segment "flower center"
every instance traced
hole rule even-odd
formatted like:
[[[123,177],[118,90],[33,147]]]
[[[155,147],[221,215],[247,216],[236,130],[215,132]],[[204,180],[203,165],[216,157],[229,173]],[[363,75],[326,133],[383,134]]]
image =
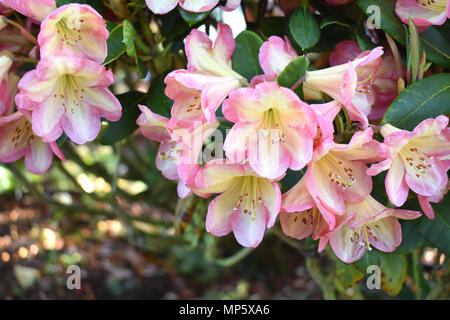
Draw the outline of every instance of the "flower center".
[[[357,229],[356,229],[350,237],[350,241],[362,247],[366,246],[369,251],[373,250],[372,249],[370,245],[369,236],[373,238],[376,242],[378,239],[374,234],[372,229],[370,225],[364,225]],[[377,224],[376,223],[372,224],[373,229],[374,228],[379,228],[381,227]]]
[[[438,0],[416,0],[416,3],[420,6],[427,9],[439,12],[443,12],[446,10],[447,2],[448,1]]]
[[[81,31],[81,26],[85,20],[79,19],[74,18],[69,22],[67,18],[64,17],[56,23],[56,27],[57,33],[61,38],[63,45],[70,47],[74,47],[78,45],[78,42],[82,40]]]
[[[202,110],[201,105],[201,99],[200,90],[198,93],[193,96],[193,98],[188,102],[190,103],[185,104],[186,110],[187,112],[198,111]]]
[[[74,112],[76,107],[78,107],[84,100],[84,95],[83,97],[84,89],[80,88],[78,84],[74,77],[66,74],[62,76],[59,89],[59,94],[55,92],[54,97],[55,99],[59,99],[61,104],[67,112],[67,107],[70,106],[71,111]]]
[[[22,148],[28,145],[33,141],[34,137],[34,135],[32,129],[31,124],[27,119],[23,119],[20,123],[15,129],[13,137],[12,136],[11,142],[14,146],[16,148]]]
[[[322,168],[324,169],[331,182],[342,188],[344,190],[347,188],[351,188],[352,186],[357,180],[353,175],[353,171],[348,162],[335,156],[330,152],[319,160]]]
[[[168,161],[170,161],[175,164],[178,162],[182,149],[180,145],[176,143],[172,145],[168,151],[169,152],[160,152],[159,156],[161,160]]]
[[[422,178],[422,175],[427,174],[428,170],[429,169],[433,168],[431,161],[434,158],[421,153],[415,146],[407,145],[401,149],[400,153],[399,153],[403,160],[405,164],[406,170],[410,173],[414,175],[418,178]]]
[[[264,113],[264,118],[262,124],[262,129],[259,130],[261,134],[262,132],[263,138],[268,139],[272,144],[285,143],[286,137],[283,132],[278,110],[274,108],[271,108]]]
[[[238,198],[238,200],[233,209],[233,211],[237,211],[240,207],[242,212],[252,217],[252,219],[256,219],[256,209],[263,204],[263,201],[259,189],[258,182],[258,178],[253,176],[247,176],[243,178],[241,192]]]

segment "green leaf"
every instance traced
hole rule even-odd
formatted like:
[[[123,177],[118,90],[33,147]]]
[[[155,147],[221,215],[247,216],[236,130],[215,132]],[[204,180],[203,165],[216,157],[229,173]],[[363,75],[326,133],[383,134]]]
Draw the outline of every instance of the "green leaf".
[[[309,66],[309,61],[306,57],[302,56],[291,61],[280,74],[278,78],[278,84],[283,87],[290,88],[294,86],[299,80],[303,78]],[[300,84],[295,90],[296,93],[302,95],[300,96],[302,99],[303,93],[302,87]]]
[[[362,11],[369,15],[373,13],[367,10],[370,6],[374,5],[380,7],[380,20],[381,28],[387,33],[401,44],[405,45],[406,37],[404,25],[395,13],[395,1],[385,0],[358,0],[358,4]]]
[[[196,13],[197,12],[191,12],[184,10],[180,7],[178,7],[178,8],[180,15],[186,23],[190,26],[192,26],[200,22],[206,18],[209,14],[210,13],[209,11]]]
[[[417,220],[413,221],[413,225],[416,229],[421,234],[443,252],[447,255],[450,255],[450,246],[449,248],[450,240],[450,201],[448,198],[444,198],[444,200],[437,204],[432,204],[434,211],[435,215],[435,219],[431,220],[424,216]]]
[[[354,264],[347,264],[340,261],[336,259],[336,279],[337,285],[342,287],[343,289],[347,289],[355,286],[364,278],[365,274],[358,269]]]
[[[56,6],[59,7],[63,6],[64,5],[72,3],[85,4],[89,5],[95,9],[98,13],[103,14],[103,7],[102,0],[56,0]]]
[[[384,291],[391,294],[395,296],[399,293],[403,286],[403,284],[406,278],[407,270],[407,263],[405,255],[401,254],[391,253],[380,253],[381,258],[380,260],[381,282],[381,286]]]
[[[260,46],[262,45],[263,41],[257,34],[251,31],[245,30],[238,35],[236,39],[236,48],[232,58],[232,65],[234,70],[241,75],[245,77],[249,81],[255,76],[263,73],[263,72],[259,64],[259,60],[258,58]]]
[[[126,51],[128,55],[128,56],[136,58],[137,54],[135,45],[134,41],[135,41],[136,32],[134,28],[132,23],[128,20],[124,20],[123,23],[123,42],[125,45]]]
[[[379,251],[372,248],[372,250],[367,250],[365,254],[364,254],[362,258],[355,262],[355,266],[362,272],[365,273],[367,272],[367,268],[372,265],[379,265],[380,255],[379,256]]]
[[[99,140],[101,144],[107,145],[111,145],[121,140],[126,138],[132,134],[138,127],[136,123],[137,119],[141,113],[139,107],[138,109],[138,104],[142,103],[144,97],[144,93],[139,92],[135,91],[131,91],[117,96],[117,97],[121,104],[123,109],[122,118],[116,122],[109,122],[106,128],[102,132]]]
[[[320,29],[322,29],[330,25],[335,24],[349,28],[352,28],[352,21],[346,18],[341,18],[329,16],[327,16],[323,18],[320,23]]]
[[[301,7],[294,12],[291,17],[289,23],[289,29],[294,39],[300,47],[304,50],[312,47],[317,44],[320,38],[320,29],[316,19],[310,12],[308,8],[304,7]]]
[[[426,53],[427,60],[444,67],[450,68],[450,23],[448,22],[441,26],[432,26],[420,34],[421,41],[422,47]]]
[[[386,113],[381,124],[389,123],[401,129],[411,130],[422,121],[428,118],[433,118],[439,115],[446,115],[450,113],[450,73],[436,74],[416,82],[406,88],[392,103]]]
[[[414,221],[402,221],[401,225],[402,227],[402,241],[400,245],[396,250],[397,252],[402,253],[407,253],[412,251],[418,248],[424,241],[424,237],[417,231],[413,225]]]
[[[110,33],[107,41],[108,53],[103,65],[107,65],[117,59],[126,52],[125,44],[123,42],[123,28],[121,25],[117,25],[112,23],[107,23],[107,27]]]
[[[173,101],[167,97],[164,93],[165,86],[164,82],[165,74],[162,74],[152,79],[151,85],[144,103],[147,106],[154,112],[158,114],[166,117],[170,117],[170,113]]]

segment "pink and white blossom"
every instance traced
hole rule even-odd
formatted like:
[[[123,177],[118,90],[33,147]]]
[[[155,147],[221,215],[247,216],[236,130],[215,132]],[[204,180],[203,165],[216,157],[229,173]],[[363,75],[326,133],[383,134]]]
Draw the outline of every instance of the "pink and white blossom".
[[[163,14],[167,13],[175,8],[179,4],[184,10],[192,12],[205,12],[210,10],[214,8],[219,2],[219,0],[146,0],[147,6],[153,13],[158,14]],[[225,6],[221,6],[222,10],[230,11],[236,9],[240,4],[240,0],[227,0]]]
[[[41,25],[41,30],[38,36],[41,57],[45,57],[53,54],[58,51],[65,49],[69,49],[86,58],[101,64],[107,56],[107,46],[106,41],[110,32],[106,29],[106,24],[101,16],[91,7],[87,5],[73,4],[68,4],[60,7],[50,13]]]
[[[38,21],[43,21],[50,12],[56,8],[55,0],[0,0],[0,4],[2,4],[13,9],[14,10],[30,18],[34,19]]]
[[[24,157],[27,170],[36,175],[40,175],[46,172],[52,163],[53,153],[55,153],[61,160],[66,161],[56,142],[51,142],[47,143],[33,133],[31,126],[30,112],[26,111],[22,112],[18,111],[14,113],[6,116],[0,116],[0,161],[7,163],[14,162]]]
[[[384,125],[381,129],[381,133],[384,138],[384,142],[389,148],[388,158],[382,162],[372,165],[368,172],[371,175],[375,175],[385,170],[388,170],[385,182],[386,190],[390,200],[393,204],[399,207],[403,205],[407,199],[409,190],[410,189],[422,197],[432,197],[441,193],[441,190],[447,187],[448,179],[447,173],[448,167],[447,163],[438,158],[450,154],[450,130],[448,127],[448,117],[444,116],[439,116],[435,119],[428,119],[421,122],[412,132],[399,129],[389,124]],[[428,210],[424,211],[432,218]]]
[[[279,187],[277,183],[261,177],[254,172],[248,165],[232,164],[224,164],[222,158],[207,163],[198,173],[196,179],[196,188],[194,192],[201,196],[207,197],[212,194],[221,194],[210,202],[206,220],[206,230],[216,237],[224,236],[233,231],[237,240],[242,246],[251,247],[258,246],[264,235],[265,229],[273,226],[280,209],[281,195]]]
[[[254,88],[241,88],[233,91],[223,105],[223,112],[226,118],[235,124],[227,136],[224,145],[227,157],[238,163],[248,162],[254,171],[263,177],[275,179],[284,174],[288,168],[295,170],[300,170],[312,159],[313,139],[316,134],[317,122],[315,113],[310,106],[300,100],[294,92],[286,88],[280,87],[275,83],[267,82],[259,84]]]
[[[213,123],[215,119],[215,113],[217,109],[223,101],[233,89],[239,88],[244,78],[231,69],[231,60],[235,47],[235,43],[230,26],[218,23],[218,35],[213,45],[213,43],[206,34],[197,30],[192,30],[186,41],[185,47],[188,60],[188,66],[187,70],[177,70],[172,72],[166,77],[165,82],[167,86],[166,93],[169,98],[174,99],[176,104],[180,92],[186,92],[188,88],[193,93],[192,98],[201,94],[201,98],[197,103],[203,111],[208,122]],[[185,99],[185,95],[180,98]]]
[[[111,121],[120,120],[122,112],[119,100],[106,88],[114,82],[114,75],[104,67],[90,60],[81,58],[69,50],[62,50],[51,56],[43,58],[38,64],[36,69],[27,73],[21,80],[19,84],[20,93],[16,97],[16,102],[20,110],[32,110],[32,126],[34,133],[47,142],[55,141],[64,131],[71,140],[78,144],[83,144],[96,138],[100,130],[101,124],[101,116]]]
[[[443,25],[450,16],[450,0],[397,0],[395,11],[397,15],[404,23],[408,24],[408,19],[411,18],[414,25],[423,30],[423,29],[432,25]]]

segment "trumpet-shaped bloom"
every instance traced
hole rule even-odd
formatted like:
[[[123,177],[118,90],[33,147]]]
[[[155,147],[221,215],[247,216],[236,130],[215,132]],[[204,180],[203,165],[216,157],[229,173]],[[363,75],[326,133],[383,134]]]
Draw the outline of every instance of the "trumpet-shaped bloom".
[[[157,167],[167,179],[178,181],[178,195],[183,198],[190,194],[194,181],[197,172],[200,167],[198,161],[199,156],[204,142],[218,126],[217,122],[210,124],[205,121],[193,121],[193,124],[188,126],[188,129],[177,127],[172,127],[172,135],[168,129],[169,123],[169,119],[154,113],[147,107],[140,105],[142,113],[137,120],[140,131],[147,139],[161,143],[157,153],[156,162]]]
[[[232,231],[240,244],[247,247],[256,247],[262,240],[265,229],[273,226],[280,209],[281,195],[278,184],[257,175],[248,165],[232,164],[223,164],[224,160],[219,159],[209,162],[199,170],[196,179],[196,187],[193,191],[202,196],[207,196],[211,194],[220,193],[209,205],[206,221],[206,227],[208,232],[215,236],[223,236]]]
[[[99,133],[101,124],[100,118],[103,117],[111,121],[118,121],[121,117],[121,106],[118,100],[106,87],[113,83],[113,74],[104,67],[90,60],[80,58],[71,51],[63,50],[50,57],[43,58],[38,64],[36,69],[27,73],[21,80],[19,84],[20,93],[16,97],[16,103],[20,109],[32,111],[32,130],[46,142],[55,141],[64,131],[73,142],[81,144],[94,140]]]
[[[46,172],[52,163],[53,152],[62,160],[65,160],[56,143],[57,142],[44,143],[41,138],[37,136],[32,132],[29,112],[19,112],[9,115],[0,117],[0,161],[7,163],[14,162],[24,157],[27,170],[36,175],[40,175]]]
[[[411,18],[414,24],[419,27],[427,27],[431,25],[442,25],[450,16],[450,0],[397,0],[395,11],[397,15],[404,23],[408,24],[408,18]]]
[[[43,21],[50,12],[56,8],[55,0],[0,0],[0,2],[6,6],[11,8],[16,11],[28,17],[39,21]]]
[[[208,11],[214,8],[219,2],[219,0],[146,0],[147,5],[150,10],[156,14],[164,14],[172,10],[179,4],[184,10],[192,12],[203,12]],[[236,9],[240,4],[240,0],[227,0],[225,6],[221,6],[222,9],[229,11]]]
[[[351,263],[360,259],[368,249],[370,251],[372,246],[383,252],[393,252],[400,245],[402,237],[400,224],[397,218],[409,220],[415,219],[421,216],[420,212],[415,211],[386,208],[372,197],[369,194],[363,201],[355,203],[346,202],[346,214],[349,220],[334,231],[327,235],[332,249],[338,258],[347,263]]]
[[[186,93],[188,88],[197,96],[201,93],[201,99],[197,102],[196,107],[201,106],[206,118],[209,123],[213,123],[215,119],[215,113],[217,109],[223,101],[233,89],[239,88],[243,77],[232,70],[231,65],[231,60],[235,47],[235,43],[230,26],[218,23],[218,35],[214,44],[212,42],[206,34],[197,30],[192,30],[186,41],[185,47],[188,60],[188,70],[177,70],[172,72],[166,77],[165,82],[167,86],[166,91],[167,96],[179,104],[178,99],[185,99],[185,95],[178,95],[182,92]]]
[[[389,124],[384,125],[380,130],[385,139],[384,143],[390,147],[389,157],[385,161],[372,165],[368,172],[371,175],[375,175],[384,170],[388,170],[385,183],[387,193],[391,202],[397,206],[403,205],[407,198],[409,189],[413,190],[417,194],[424,197],[432,197],[439,193],[443,188],[447,186],[448,178],[446,171],[446,165],[438,157],[450,154],[450,129],[447,127],[449,119],[445,116],[439,116],[435,119],[428,119],[423,121],[411,132],[405,130],[401,130]]]
[[[305,83],[324,92],[344,105],[348,112],[351,120],[360,121],[363,128],[367,128],[368,124],[367,115],[370,114],[374,98],[371,86],[374,80],[374,76],[382,62],[380,57],[383,53],[382,47],[378,47],[370,51],[366,51],[362,53],[354,60],[344,64],[320,70],[306,72]]]
[[[12,64],[12,60],[7,56],[0,56],[0,115],[4,114],[7,109],[9,108],[9,96],[8,77],[8,73],[10,68]]]
[[[394,59],[391,53],[389,52],[383,56],[382,63],[373,78],[373,80],[367,94],[368,96],[367,102],[369,102],[371,111],[368,115],[368,120],[377,119],[381,119],[388,107],[398,94],[398,85],[397,87],[398,74]],[[352,40],[340,41],[336,46],[335,49],[331,54],[329,60],[331,66],[341,65],[357,58],[361,51],[357,42]]]
[[[101,64],[107,55],[107,46],[106,41],[108,37],[109,33],[106,28],[106,25],[102,17],[91,7],[87,5],[71,4],[62,6],[51,12],[41,25],[41,30],[38,36],[41,57],[45,57],[53,54],[58,51],[65,49],[69,49],[74,51],[81,56]]]
[[[276,36],[270,36],[268,41],[264,42],[260,49],[259,56],[259,62],[266,76],[256,76],[252,81],[252,85],[257,82],[264,81],[276,81],[277,77],[291,61],[298,57],[297,53],[293,48],[287,36],[283,39]],[[320,91],[306,83],[303,83],[303,89],[305,100],[322,100],[322,96]]]
[[[372,182],[371,178],[367,173],[367,168],[366,163],[371,163],[383,160],[387,157],[387,148],[382,144],[372,139],[373,133],[371,127],[365,130],[355,133],[348,145],[344,144],[328,143],[319,152],[315,153],[313,159],[309,165],[306,174],[306,184],[309,192],[316,202],[329,211],[336,215],[341,215],[345,214],[345,201],[357,202],[362,200],[372,191]]]
[[[223,105],[223,113],[227,119],[235,124],[227,136],[224,145],[227,156],[235,162],[244,162],[248,160],[252,169],[260,175],[270,179],[275,179],[284,174],[287,169],[300,170],[311,160],[313,147],[313,139],[316,134],[317,122],[315,114],[310,106],[302,102],[294,92],[286,88],[282,88],[275,83],[267,82],[258,84],[255,88],[241,88],[233,91]]]

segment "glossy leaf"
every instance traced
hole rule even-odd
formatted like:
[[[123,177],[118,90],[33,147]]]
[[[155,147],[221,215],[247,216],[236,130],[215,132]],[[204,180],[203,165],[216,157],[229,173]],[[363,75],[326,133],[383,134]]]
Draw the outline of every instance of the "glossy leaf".
[[[299,46],[304,50],[312,47],[317,44],[320,38],[320,30],[319,25],[316,19],[310,12],[308,8],[303,7],[296,10],[292,15],[290,19],[289,26],[290,31],[293,37]]]
[[[236,39],[236,48],[232,58],[232,66],[235,71],[243,76],[249,81],[255,76],[263,73],[263,72],[260,66],[258,57],[260,48],[263,42],[261,38],[255,33],[251,31],[246,30],[239,34]]]

